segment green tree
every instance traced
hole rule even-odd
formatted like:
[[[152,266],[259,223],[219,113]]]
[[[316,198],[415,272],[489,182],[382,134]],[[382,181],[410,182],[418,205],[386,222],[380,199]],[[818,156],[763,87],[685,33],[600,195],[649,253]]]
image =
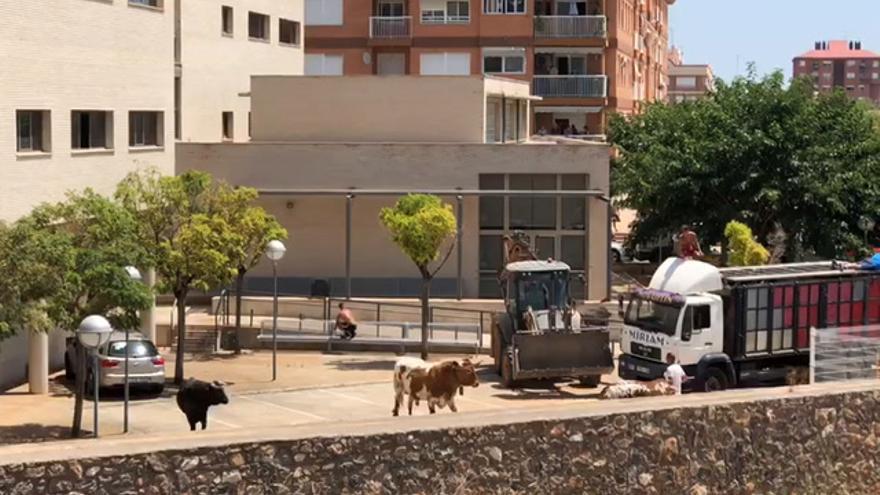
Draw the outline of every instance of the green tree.
[[[383,208],[380,212],[380,220],[392,235],[392,239],[415,264],[422,278],[421,303],[421,354],[423,359],[427,359],[428,313],[431,281],[448,259],[454,248],[453,238],[456,232],[456,221],[451,205],[444,204],[438,196],[419,194],[411,194],[399,199],[393,208]],[[449,246],[445,255],[432,270],[429,265],[439,259],[443,244],[449,242]]]
[[[729,248],[729,257],[728,261],[730,266],[748,266],[763,265],[767,263],[770,257],[770,252],[754,239],[751,229],[746,224],[736,221],[732,221],[727,224],[724,232]]]
[[[857,218],[880,208],[880,139],[875,129],[876,120],[866,105],[851,100],[842,92],[815,95],[810,81],[798,79],[787,85],[780,71],[759,79],[753,72],[730,83],[719,82],[716,93],[701,101],[673,105],[653,104],[637,117],[612,117],[609,128],[610,141],[621,151],[613,165],[614,193],[622,198],[623,204],[638,211],[634,241],[638,242],[664,235],[684,223],[695,225],[706,243],[721,242],[726,255],[725,225],[730,218],[740,218],[753,227],[758,239],[765,239],[780,227],[787,233],[787,257],[806,251],[828,257],[839,255],[858,233]]]
[[[186,307],[188,294],[194,289],[211,290],[228,283],[234,274],[234,268],[230,263],[228,246],[234,242],[235,234],[220,211],[225,203],[222,198],[223,186],[214,182],[209,174],[195,171],[176,176],[163,176],[154,170],[130,174],[120,184],[115,195],[133,216],[138,217],[140,239],[152,261],[158,275],[157,290],[171,292],[176,299],[178,328],[174,383],[181,383],[184,375],[183,363],[186,329]]]
[[[42,205],[8,228],[0,229],[0,268],[5,276],[0,293],[0,316],[8,333],[20,330],[45,331],[57,328],[74,331],[86,316],[96,313],[107,317],[115,328],[135,327],[139,322],[137,312],[150,307],[152,294],[144,285],[131,279],[125,270],[126,265],[146,267],[149,263],[139,238],[136,219],[116,203],[91,191],[69,195],[65,202]],[[82,354],[78,360],[75,406],[72,433],[77,437],[81,429],[82,404],[85,385],[85,360]]]
[[[271,240],[283,240],[287,238],[287,232],[274,217],[262,208],[253,204],[258,196],[257,190],[250,188],[233,188],[225,184],[221,184],[217,194],[222,206],[219,211],[231,229],[230,242],[227,246],[227,255],[235,269],[235,324],[236,332],[234,342],[234,351],[240,354],[241,316],[242,292],[246,273],[260,262],[265,252],[266,246]]]

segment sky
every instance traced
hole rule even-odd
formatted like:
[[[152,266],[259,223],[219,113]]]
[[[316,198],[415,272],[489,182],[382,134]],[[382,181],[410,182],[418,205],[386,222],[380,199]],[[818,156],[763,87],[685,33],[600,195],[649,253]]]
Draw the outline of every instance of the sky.
[[[755,62],[759,75],[779,68],[784,70],[787,78],[791,76],[793,57],[813,49],[815,41],[836,39],[859,40],[863,42],[863,48],[880,53],[880,0],[678,0],[670,7],[671,41],[684,52],[685,63],[710,64],[716,75],[726,80],[745,73],[748,62]]]

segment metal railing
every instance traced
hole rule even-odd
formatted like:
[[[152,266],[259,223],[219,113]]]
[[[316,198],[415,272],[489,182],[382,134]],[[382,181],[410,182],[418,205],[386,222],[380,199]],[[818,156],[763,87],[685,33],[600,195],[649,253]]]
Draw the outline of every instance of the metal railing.
[[[574,15],[560,16],[535,16],[534,26],[536,38],[603,38],[607,36],[607,21],[606,16],[602,15],[586,16]]]
[[[578,97],[605,98],[607,95],[607,77],[603,75],[534,75],[533,93],[538,96],[545,97]]]
[[[435,14],[431,11],[423,11],[420,20],[422,24],[437,24],[441,25],[446,24],[468,24],[471,18],[467,15],[439,15]]]
[[[403,39],[410,38],[412,34],[411,29],[411,16],[372,16],[370,19],[370,37],[373,39]]]

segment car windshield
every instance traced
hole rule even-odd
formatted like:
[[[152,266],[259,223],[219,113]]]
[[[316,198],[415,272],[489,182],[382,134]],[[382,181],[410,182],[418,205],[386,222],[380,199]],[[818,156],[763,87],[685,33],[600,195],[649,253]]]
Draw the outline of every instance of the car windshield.
[[[150,357],[157,356],[158,352],[153,343],[146,340],[131,340],[129,343],[131,347],[130,357],[135,358]],[[107,356],[114,357],[125,357],[126,341],[114,341],[109,343],[108,348]]]
[[[524,274],[518,284],[518,300],[522,304],[521,310],[525,311],[529,306],[535,311],[548,310],[550,305],[561,309],[565,303],[564,298],[567,293],[567,279],[565,275],[552,272]]]
[[[661,332],[668,335],[675,335],[678,318],[682,308],[678,306],[660,303],[637,298],[633,298],[630,302],[625,315],[625,323],[631,325],[636,326],[645,330]]]

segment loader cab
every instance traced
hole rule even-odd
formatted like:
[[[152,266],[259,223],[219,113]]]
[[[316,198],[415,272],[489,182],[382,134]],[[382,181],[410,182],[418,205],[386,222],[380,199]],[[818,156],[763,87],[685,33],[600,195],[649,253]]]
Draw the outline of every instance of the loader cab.
[[[504,286],[506,309],[518,331],[526,327],[525,318],[530,309],[533,316],[539,320],[539,327],[552,326],[553,320],[562,325],[561,314],[569,304],[570,269],[567,264],[554,261],[523,261],[509,264],[506,268]]]

